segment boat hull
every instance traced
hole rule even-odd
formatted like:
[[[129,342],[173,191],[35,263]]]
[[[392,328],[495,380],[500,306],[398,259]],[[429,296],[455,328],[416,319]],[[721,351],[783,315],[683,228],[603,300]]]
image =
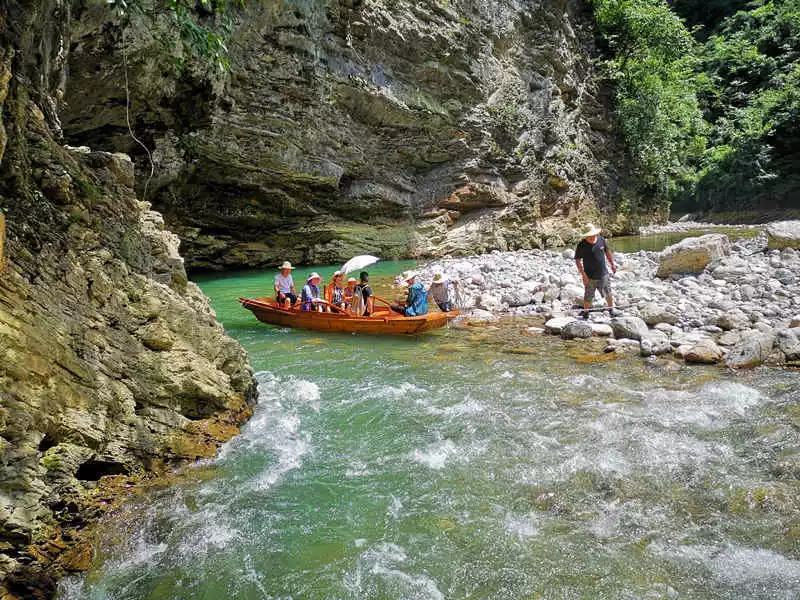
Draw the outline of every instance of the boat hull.
[[[243,307],[251,311],[259,321],[276,326],[322,331],[352,332],[374,334],[407,335],[415,334],[443,327],[460,313],[456,311],[445,313],[432,313],[416,317],[406,317],[382,308],[375,311],[374,316],[362,317],[342,313],[330,312],[303,311],[284,308],[277,305],[269,299],[248,299],[240,298],[239,300]]]

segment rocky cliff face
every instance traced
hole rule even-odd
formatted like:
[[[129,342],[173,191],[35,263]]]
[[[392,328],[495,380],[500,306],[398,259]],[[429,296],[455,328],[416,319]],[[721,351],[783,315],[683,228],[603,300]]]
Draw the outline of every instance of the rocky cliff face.
[[[223,78],[203,75],[197,69],[178,77],[154,40],[151,24],[138,23],[128,30],[126,42],[135,131],[153,151],[157,170],[147,195],[181,237],[189,268],[272,266],[284,258],[300,262],[334,262],[366,250],[386,257],[475,252],[560,244],[581,220],[601,217],[610,226],[621,190],[623,155],[613,131],[608,98],[591,65],[595,53],[588,9],[582,0],[459,0],[263,0],[241,14],[230,43],[231,72]],[[76,1],[66,108],[60,112],[70,143],[114,148],[135,155],[141,190],[150,166],[127,132],[121,33],[102,2]]]
[[[105,475],[131,476],[163,468],[177,461],[212,455],[220,442],[231,437],[249,413],[255,385],[242,347],[225,335],[201,291],[187,280],[176,236],[164,229],[162,218],[134,196],[134,167],[126,155],[71,149],[60,144],[56,104],[64,83],[63,68],[68,50],[69,7],[63,0],[0,2],[0,206],[5,211],[7,264],[0,276],[0,597],[49,597],[60,568],[70,567],[75,531],[97,511],[98,480]]]

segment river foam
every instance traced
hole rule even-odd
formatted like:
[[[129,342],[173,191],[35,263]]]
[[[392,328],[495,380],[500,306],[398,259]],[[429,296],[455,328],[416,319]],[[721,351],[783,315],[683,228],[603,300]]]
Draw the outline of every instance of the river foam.
[[[262,494],[276,486],[286,474],[302,466],[304,457],[311,451],[311,435],[304,427],[304,414],[320,412],[320,389],[314,382],[290,377],[282,377],[269,372],[256,374],[259,394],[253,416],[239,435],[223,446],[215,459],[196,464],[197,469],[215,469],[223,471],[244,461],[254,467],[244,475],[238,475],[232,480],[219,477],[205,480],[194,486],[180,486],[156,493],[145,513],[139,513],[135,504],[125,508],[130,529],[129,535],[106,542],[114,545],[113,557],[95,567],[104,573],[104,580],[130,579],[132,572],[142,572],[128,586],[157,576],[160,571],[194,563],[201,564],[251,540],[254,532],[252,515],[262,520],[265,516],[244,507],[250,504],[252,494]],[[113,593],[95,582],[98,577],[78,577],[65,579],[59,587],[59,600],[76,600],[80,598],[123,598],[126,594]],[[260,575],[251,564],[242,575],[263,591]],[[201,475],[194,469],[188,469],[187,475]]]
[[[404,547],[385,541],[367,549],[360,554],[356,568],[352,571],[345,574],[343,581],[345,589],[355,598],[366,598],[383,597],[410,600],[444,600],[445,596],[439,589],[435,580],[427,575],[410,572],[407,566],[408,556]]]

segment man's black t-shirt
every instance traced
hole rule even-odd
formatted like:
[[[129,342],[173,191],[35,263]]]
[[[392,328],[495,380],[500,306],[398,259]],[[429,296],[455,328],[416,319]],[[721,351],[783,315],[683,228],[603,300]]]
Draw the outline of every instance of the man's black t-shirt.
[[[370,296],[372,296],[372,291],[370,285],[366,283],[363,283],[358,286],[362,295],[365,304]]]
[[[585,273],[591,279],[598,280],[608,274],[605,255],[607,248],[605,239],[598,235],[595,243],[591,244],[585,239],[578,243],[575,253],[575,260],[582,259]]]

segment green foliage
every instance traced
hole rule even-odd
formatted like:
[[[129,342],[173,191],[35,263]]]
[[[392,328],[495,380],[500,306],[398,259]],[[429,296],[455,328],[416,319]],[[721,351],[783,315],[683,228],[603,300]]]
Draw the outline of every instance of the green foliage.
[[[158,39],[171,51],[175,48],[175,36],[179,38],[182,50],[181,54],[176,56],[176,67],[180,70],[184,69],[188,58],[212,64],[221,70],[229,70],[227,41],[232,31],[232,23],[231,16],[235,10],[244,8],[247,0],[108,0],[109,7],[113,9],[126,27],[132,19],[148,18],[153,26],[151,30]],[[165,17],[168,24],[166,29],[161,29],[160,24]]]
[[[750,0],[675,0],[672,5],[676,13],[686,20],[688,25],[702,27],[701,36],[705,36],[712,32],[725,18],[744,8]]]
[[[604,63],[616,85],[616,115],[639,181],[639,194],[664,207],[675,201],[683,210],[797,207],[800,196],[800,0],[677,0],[673,9],[699,27],[690,31],[676,13],[662,0],[592,0],[597,21],[610,57]]]
[[[706,144],[706,127],[695,91],[700,84],[695,69],[696,43],[683,23],[662,0],[593,0],[595,16],[612,57],[606,62],[607,73],[616,82],[616,107],[617,119],[640,184],[639,194],[658,206],[668,206],[672,200],[693,186],[695,165],[699,163]]]
[[[712,144],[704,159],[694,203],[704,209],[775,207],[791,207],[800,191],[800,115],[800,0],[752,1],[746,11],[740,11],[723,23],[718,33],[709,39],[701,55],[703,68],[711,84],[701,95],[707,117],[713,126]]]

